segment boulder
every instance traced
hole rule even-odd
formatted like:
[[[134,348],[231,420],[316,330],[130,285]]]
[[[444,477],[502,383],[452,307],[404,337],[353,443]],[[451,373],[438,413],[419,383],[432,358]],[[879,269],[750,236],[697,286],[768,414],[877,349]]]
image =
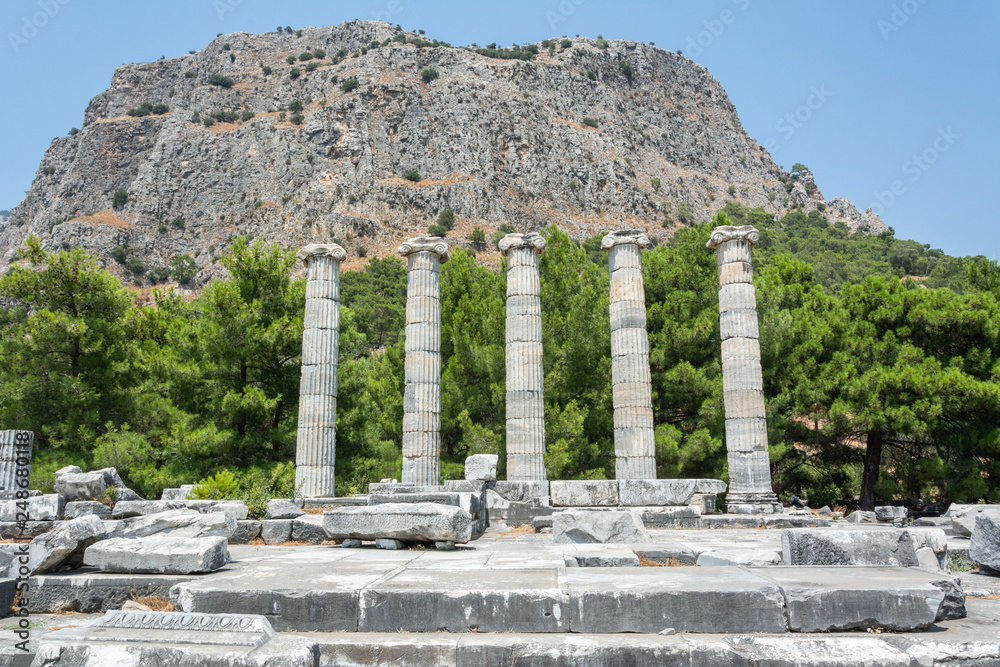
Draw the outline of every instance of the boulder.
[[[102,519],[111,518],[112,509],[107,505],[97,501],[73,501],[65,504],[65,518],[72,519],[92,515]]]
[[[30,521],[57,521],[63,518],[66,504],[62,496],[55,494],[47,494],[27,498],[23,500],[9,500],[0,505],[0,521],[7,522]]]
[[[40,574],[79,567],[82,563],[86,548],[98,541],[105,538],[107,529],[105,523],[96,516],[91,515],[64,522],[48,532],[33,539],[29,546],[29,564],[32,574]]]
[[[878,522],[876,514],[872,512],[858,510],[853,512],[846,517],[847,522],[858,524],[873,524]]]
[[[651,539],[638,512],[625,510],[615,511],[591,510],[572,510],[556,513],[553,517],[553,538],[555,543],[621,543],[630,544],[649,543]]]
[[[56,494],[62,495],[66,502],[89,500],[100,498],[108,487],[117,488],[115,501],[137,500],[141,498],[132,491],[128,489],[118,474],[115,468],[106,468],[89,472],[80,472],[78,467],[72,466],[56,473],[54,486]]]
[[[876,506],[875,511],[876,519],[880,522],[901,522],[908,517],[908,513],[906,507],[890,506]]]
[[[266,545],[286,543],[291,539],[292,523],[293,519],[266,519],[261,522],[261,537]]]
[[[349,538],[362,540],[393,539],[405,542],[420,542],[424,543],[445,542],[467,543],[471,540],[473,518],[469,513],[458,507],[433,503],[384,504],[359,507],[346,507],[323,513],[323,525],[330,538],[340,540]]]
[[[287,499],[269,499],[267,509],[265,515],[265,519],[294,519],[306,513],[294,501]]]
[[[324,527],[324,517],[319,515],[305,514],[292,520],[291,536],[291,540],[316,544],[320,544],[331,539]]]
[[[149,515],[129,518],[119,521],[107,536],[114,538],[133,538],[146,537],[162,533],[180,537],[207,537],[218,536],[228,538],[236,532],[237,522],[231,515],[223,512],[202,514],[193,510],[182,509],[162,512]]]
[[[465,479],[471,481],[484,481],[489,482],[496,481],[496,477],[498,456],[494,454],[476,454],[466,458],[465,465]]]
[[[794,566],[846,565],[857,566],[889,566],[942,568],[947,549],[947,538],[940,529],[882,529],[820,530],[809,528],[793,528],[782,531],[783,560],[785,565]]]
[[[953,530],[959,535],[968,537],[971,536],[976,526],[976,521],[977,517],[985,515],[994,519],[994,521],[1000,521],[1000,505],[961,505],[957,506],[953,504],[948,510],[947,515],[951,517]]]
[[[233,544],[248,544],[253,540],[260,536],[262,528],[262,522],[258,520],[244,520],[236,522],[238,523],[233,535],[229,538],[229,542]]]
[[[196,485],[192,484],[182,485],[174,489],[164,489],[161,495],[161,500],[185,500],[190,499],[189,495]]]
[[[221,568],[230,561],[226,537],[207,537],[187,538],[171,536],[154,536],[131,539],[118,538],[101,541],[87,548],[84,555],[84,564],[97,567],[104,572],[131,573],[186,574],[210,572]]]
[[[980,566],[980,570],[988,574],[1000,575],[1000,518],[987,514],[980,514],[976,519],[974,530],[972,531],[969,558]]]

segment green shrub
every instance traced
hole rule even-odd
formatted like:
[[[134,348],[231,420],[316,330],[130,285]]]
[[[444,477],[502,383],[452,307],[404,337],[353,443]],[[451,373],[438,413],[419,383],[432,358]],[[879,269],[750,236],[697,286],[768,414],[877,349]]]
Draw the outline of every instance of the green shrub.
[[[428,68],[421,71],[421,78],[424,83],[429,83],[435,79],[439,78],[439,73],[435,70],[431,68]]]
[[[235,54],[234,53],[230,53],[229,56],[230,62],[235,62],[236,58]]]
[[[727,189],[728,194],[731,196],[735,196],[736,194],[736,187],[737,186],[730,184]]]
[[[232,87],[235,83],[234,78],[217,73],[213,73],[208,80],[208,84],[228,89]]]
[[[71,136],[75,136],[79,131],[79,129],[75,127],[72,127],[70,131],[67,133]]]
[[[114,247],[110,254],[115,261],[120,264],[125,264],[127,257],[127,252],[124,246],[118,246]]]
[[[592,81],[596,81],[597,79],[597,75],[595,71],[589,69],[587,70],[586,71],[586,75],[588,79]]]
[[[808,169],[804,164],[800,163],[795,163],[792,167],[791,172],[796,173],[804,171],[808,171]]]
[[[767,196],[767,197],[770,202],[774,202],[776,198],[777,194],[773,192],[769,192]]]
[[[403,174],[403,178],[410,181],[414,182],[418,182],[421,180],[421,176],[417,168],[410,168],[405,170]]]
[[[567,49],[571,47],[572,45],[572,41],[568,39],[562,39],[559,44],[562,49]]]
[[[661,185],[661,179],[657,177],[654,177],[649,180],[651,180],[651,184],[655,192],[659,192]]]
[[[308,63],[305,67],[305,70],[307,73],[315,71],[319,66],[318,62],[313,61]]]
[[[206,128],[214,126],[215,122],[214,118],[210,116],[204,118],[202,122]]]
[[[439,214],[436,221],[437,224],[442,226],[449,231],[453,229],[455,222],[455,216],[452,209],[444,209]]]
[[[634,75],[634,69],[632,65],[626,61],[622,61],[619,65],[618,69],[625,77],[631,81]]]
[[[226,123],[232,123],[236,122],[239,116],[236,112],[232,111],[220,111],[211,115],[216,121]]]
[[[356,251],[357,251],[358,258],[359,257],[363,258],[367,256],[368,252],[367,253],[367,248],[364,246],[358,246]]]
[[[170,274],[172,278],[182,285],[188,284],[194,277],[197,273],[198,269],[194,259],[190,256],[185,254],[183,255],[175,255],[171,263],[171,270]]]
[[[231,49],[232,48],[230,43],[226,43],[222,46],[222,50],[225,51],[230,51]]]
[[[168,230],[168,226],[162,223],[158,225],[158,232],[161,234],[166,233]]]
[[[198,73],[194,70],[189,70],[185,72],[184,77],[188,79],[196,78],[197,74]]]
[[[112,203],[114,209],[119,209],[125,206],[129,198],[127,190],[118,190],[113,194]]]
[[[326,57],[326,51],[321,48],[315,48],[312,53],[314,58],[318,59],[322,59]]]
[[[290,55],[285,58],[286,62],[290,65],[294,64],[298,61],[297,60],[296,56],[292,55]]]
[[[692,206],[686,202],[682,202],[677,205],[676,216],[682,223],[690,225],[694,222],[694,212]]]
[[[289,75],[292,80],[296,80],[301,75],[301,71],[297,68],[293,67],[289,72]]]
[[[599,34],[596,41],[597,48],[604,50],[608,48],[608,42]]]
[[[446,236],[449,230],[444,226],[436,223],[431,225],[428,229],[428,234],[432,236],[438,236],[442,237]]]
[[[241,113],[240,118],[242,122],[246,122],[250,120],[255,117],[255,114],[252,110],[244,109]]]
[[[304,121],[304,116],[299,113],[295,113],[290,118],[290,122],[296,125],[301,125]]]
[[[268,66],[262,66],[262,72],[264,76],[269,76],[272,72],[272,68]]]
[[[583,125],[589,127],[594,128],[598,128],[599,125],[597,120],[588,116],[583,118]]]
[[[357,78],[352,77],[347,79],[341,83],[341,87],[342,91],[346,93],[354,90],[359,87],[359,82]]]
[[[481,248],[485,246],[486,238],[484,230],[480,227],[476,226],[469,236],[469,239],[475,248]]]
[[[136,256],[133,256],[128,258],[126,265],[129,270],[134,274],[141,275],[145,273],[146,269],[145,265],[142,259]]]
[[[825,211],[827,207],[825,203],[826,202],[818,202],[816,206],[817,210],[821,212]]]
[[[184,229],[186,224],[183,217],[176,217],[170,224],[176,229]]]
[[[56,171],[55,167],[53,166],[48,165],[42,168],[42,173],[45,175],[53,175]]]
[[[299,61],[304,62],[314,59],[314,54],[310,51],[304,51],[298,57]]]
[[[151,104],[147,102],[143,102],[139,107],[127,110],[126,115],[133,117],[142,117],[147,116],[151,114],[153,108]]]

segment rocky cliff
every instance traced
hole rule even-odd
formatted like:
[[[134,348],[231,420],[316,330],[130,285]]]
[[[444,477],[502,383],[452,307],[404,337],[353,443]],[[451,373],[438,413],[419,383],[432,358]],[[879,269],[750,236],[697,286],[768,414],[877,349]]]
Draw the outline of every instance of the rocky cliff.
[[[465,246],[475,226],[489,236],[504,224],[524,232],[555,223],[578,237],[635,226],[662,240],[680,225],[708,218],[729,199],[781,215],[797,204],[807,211],[816,208],[854,228],[883,229],[880,219],[840,198],[825,203],[809,172],[788,175],[744,129],[725,91],[706,69],[673,52],[634,42],[580,38],[521,47],[538,53],[529,59],[500,58],[498,53],[438,44],[380,22],[355,21],[333,27],[255,34],[223,34],[202,50],[179,58],[121,66],[114,74],[110,88],[90,101],[80,132],[52,141],[26,198],[0,226],[0,272],[29,233],[40,236],[48,249],[84,247],[126,277],[137,279],[141,271],[162,271],[177,254],[196,257],[198,285],[222,272],[215,260],[238,235],[294,247],[336,239],[349,249],[349,266],[364,263],[363,256],[390,255],[405,236],[424,232],[442,210],[453,209],[457,222],[449,237]],[[486,264],[499,262],[491,243],[478,254]]]

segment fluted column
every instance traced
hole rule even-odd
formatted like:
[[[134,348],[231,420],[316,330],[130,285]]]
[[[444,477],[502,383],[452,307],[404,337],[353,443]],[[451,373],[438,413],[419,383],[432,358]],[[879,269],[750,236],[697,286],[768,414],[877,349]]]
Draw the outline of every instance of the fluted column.
[[[602,248],[609,251],[610,287],[610,317],[616,469],[616,479],[656,479],[655,448],[651,394],[651,381],[644,292],[640,250],[651,245],[646,235],[637,229],[609,233],[602,239]]]
[[[405,378],[402,453],[403,457],[401,482],[419,485],[440,485],[440,413],[441,409],[440,368],[441,321],[440,310],[440,265],[449,259],[449,247],[442,237],[420,236],[406,240],[397,251],[407,259],[408,268],[405,343]]]
[[[508,258],[506,316],[506,421],[507,481],[533,481],[546,479],[544,459],[545,449],[545,434],[543,392],[544,381],[539,268],[539,255],[545,250],[546,240],[537,233],[508,234],[499,242],[499,249]]]
[[[339,347],[339,293],[340,263],[346,256],[345,250],[337,244],[309,244],[296,253],[306,266],[307,276],[296,456],[296,490],[304,497],[333,497],[335,493],[335,475],[337,380],[337,367]]]
[[[781,507],[772,489],[769,462],[766,418],[755,294],[752,278],[751,249],[760,236],[753,226],[720,226],[713,231],[707,246],[716,250],[720,281],[719,300],[723,382],[726,422],[726,442],[730,482],[725,506],[728,513],[766,513],[781,512]]]

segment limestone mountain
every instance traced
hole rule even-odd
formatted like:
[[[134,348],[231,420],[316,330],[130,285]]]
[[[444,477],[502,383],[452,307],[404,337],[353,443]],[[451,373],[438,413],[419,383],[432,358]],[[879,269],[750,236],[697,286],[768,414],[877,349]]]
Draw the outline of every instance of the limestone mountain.
[[[555,223],[577,238],[633,226],[662,241],[678,226],[710,217],[730,199],[780,215],[794,206],[820,210],[854,228],[885,229],[878,217],[839,197],[826,203],[808,171],[788,174],[743,130],[736,110],[722,87],[705,68],[674,52],[630,41],[577,38],[504,49],[450,46],[379,22],[354,21],[333,27],[221,35],[202,50],[181,57],[118,67],[107,90],[95,96],[86,109],[82,129],[52,142],[25,199],[0,226],[0,272],[29,233],[38,235],[47,249],[83,247],[125,277],[162,280],[177,255],[194,257],[197,285],[223,272],[215,260],[237,236],[260,238],[291,248],[335,239],[349,250],[348,269],[368,256],[392,254],[403,237],[426,231],[444,209],[454,210],[453,242],[477,248],[482,262],[497,264],[499,255],[487,239],[499,230],[531,231]]]

